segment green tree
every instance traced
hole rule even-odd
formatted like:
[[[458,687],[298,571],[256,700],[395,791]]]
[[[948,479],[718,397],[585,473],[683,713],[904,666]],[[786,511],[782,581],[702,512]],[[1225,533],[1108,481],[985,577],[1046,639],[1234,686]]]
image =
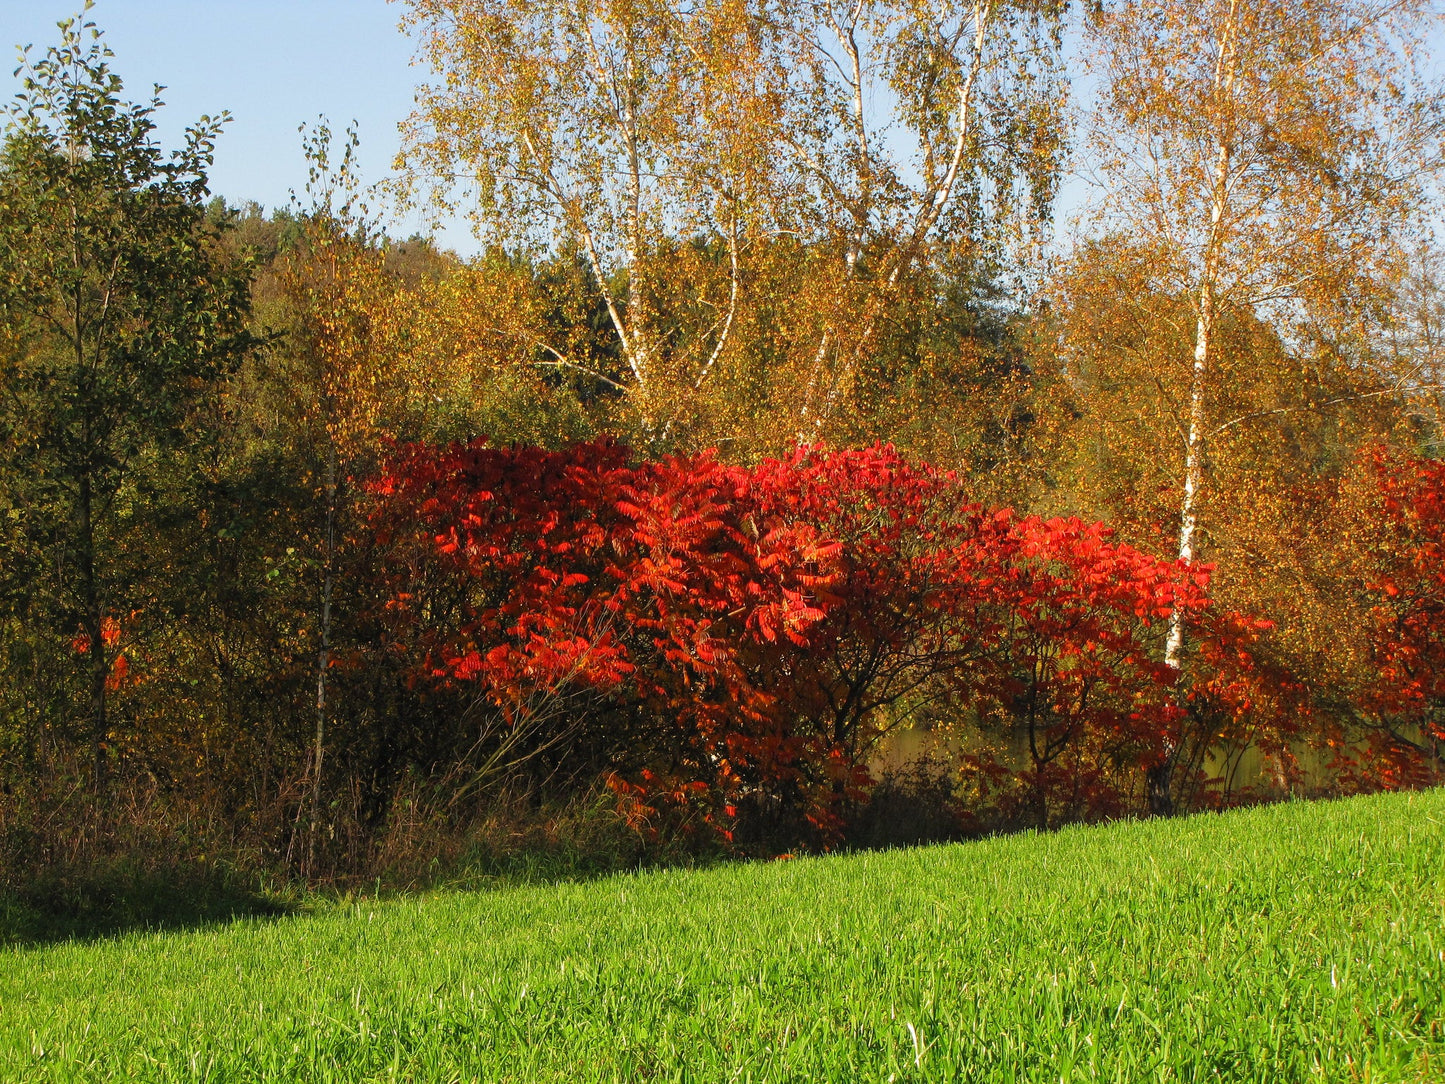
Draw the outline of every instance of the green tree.
[[[188,420],[249,347],[244,323],[249,289],[245,268],[222,259],[205,205],[214,142],[226,116],[204,118],[187,130],[181,147],[167,155],[153,138],[159,91],[145,104],[128,103],[96,24],[79,15],[60,24],[61,41],[37,58],[22,50],[19,90],[9,112],[0,163],[0,374],[5,392],[0,420],[5,487],[25,489],[9,498],[26,552],[43,575],[53,604],[46,618],[52,638],[74,637],[84,662],[85,716],[96,787],[103,785],[111,730],[106,697],[121,626],[135,604],[136,579],[144,574],[144,557],[124,545],[160,489],[139,483],[187,442]]]

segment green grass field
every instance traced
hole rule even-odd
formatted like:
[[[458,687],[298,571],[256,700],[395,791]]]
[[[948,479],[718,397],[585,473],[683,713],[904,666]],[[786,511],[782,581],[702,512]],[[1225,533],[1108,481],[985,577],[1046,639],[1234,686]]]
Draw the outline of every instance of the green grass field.
[[[673,872],[336,906],[310,915],[0,951],[0,1080],[412,1081],[505,1080],[888,1081],[1445,1081],[1445,791],[1314,804],[1301,803],[1170,822],[1129,823],[943,847]]]

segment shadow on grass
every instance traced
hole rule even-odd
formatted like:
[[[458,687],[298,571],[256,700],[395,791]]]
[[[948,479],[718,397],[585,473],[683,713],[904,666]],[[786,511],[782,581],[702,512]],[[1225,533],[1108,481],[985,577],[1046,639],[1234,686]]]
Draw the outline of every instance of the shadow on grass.
[[[613,856],[546,853],[498,854],[472,853],[451,868],[430,870],[430,875],[343,881],[316,887],[278,881],[275,888],[262,889],[254,878],[247,884],[211,871],[111,869],[102,875],[51,876],[17,890],[0,889],[0,950],[48,945],[68,941],[93,941],[137,933],[192,930],[220,926],[240,919],[275,919],[321,911],[358,897],[393,899],[454,892],[490,892],[516,887],[590,882],[621,874],[673,868],[697,869],[717,863],[693,856],[628,863],[615,861]]]
[[[310,885],[275,868],[264,879],[252,864],[248,875],[225,863],[188,861],[179,843],[169,855],[165,833],[157,832],[117,854],[60,867],[31,862],[24,872],[0,862],[0,949],[109,938],[137,932],[199,929],[242,919],[269,919],[320,911],[358,897],[389,898],[457,892],[489,892],[518,887],[586,883],[622,874],[670,870],[701,870],[734,861],[798,853],[797,840],[807,829],[786,811],[756,810],[755,831],[728,850],[715,840],[682,833],[646,842],[618,818],[614,803],[593,796],[557,810],[504,809],[494,819],[467,826],[450,838],[427,826],[382,839],[375,858],[353,873],[336,872]],[[951,805],[952,775],[890,775],[879,785],[874,802],[849,826],[847,850],[881,849],[965,839]]]
[[[120,866],[100,874],[90,873],[82,876],[50,875],[19,890],[0,890],[0,948],[36,946],[71,940],[92,940],[120,936],[128,933],[191,929],[219,925],[242,918],[278,918],[301,910],[300,904],[216,871],[197,869],[137,869]]]

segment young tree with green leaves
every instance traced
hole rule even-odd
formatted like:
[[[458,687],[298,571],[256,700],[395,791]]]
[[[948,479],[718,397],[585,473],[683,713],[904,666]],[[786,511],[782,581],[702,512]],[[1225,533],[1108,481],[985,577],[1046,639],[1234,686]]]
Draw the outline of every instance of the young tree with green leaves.
[[[107,713],[107,687],[144,559],[122,550],[139,542],[121,529],[143,517],[150,487],[135,486],[137,476],[187,441],[187,418],[248,350],[246,270],[222,258],[204,207],[214,142],[227,117],[204,117],[186,132],[182,146],[167,155],[153,138],[159,91],[146,103],[128,103],[99,29],[81,14],[60,24],[61,40],[38,57],[24,49],[18,71],[22,87],[9,109],[0,162],[0,441],[4,486],[25,491],[7,502],[23,522],[21,532],[52,600],[51,633],[62,641],[72,636],[85,669],[86,730],[97,788],[104,784],[112,726]]]

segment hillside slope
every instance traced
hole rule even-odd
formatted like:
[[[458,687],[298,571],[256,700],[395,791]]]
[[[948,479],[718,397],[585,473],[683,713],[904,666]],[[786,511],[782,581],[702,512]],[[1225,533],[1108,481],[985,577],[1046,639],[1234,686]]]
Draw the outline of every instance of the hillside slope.
[[[8,951],[0,955],[0,1077],[6,1080],[413,1081],[490,1080],[965,1081],[1442,1081],[1445,1069],[1445,790],[1316,804],[1298,803],[1177,821],[1128,823],[958,845],[350,905],[312,916]]]

